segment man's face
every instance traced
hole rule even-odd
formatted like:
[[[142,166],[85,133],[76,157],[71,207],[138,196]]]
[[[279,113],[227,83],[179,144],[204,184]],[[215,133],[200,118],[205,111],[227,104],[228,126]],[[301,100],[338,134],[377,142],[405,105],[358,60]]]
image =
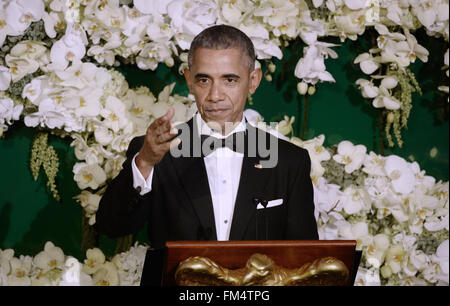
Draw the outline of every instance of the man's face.
[[[257,88],[260,82],[262,74],[260,68],[249,72],[244,52],[241,49],[235,48],[219,50],[203,48],[198,48],[195,52],[192,67],[184,72],[187,83],[191,93],[195,96],[198,110],[202,118],[208,123],[213,122],[219,123],[223,130],[226,122],[236,123],[241,121],[248,93],[253,94]]]

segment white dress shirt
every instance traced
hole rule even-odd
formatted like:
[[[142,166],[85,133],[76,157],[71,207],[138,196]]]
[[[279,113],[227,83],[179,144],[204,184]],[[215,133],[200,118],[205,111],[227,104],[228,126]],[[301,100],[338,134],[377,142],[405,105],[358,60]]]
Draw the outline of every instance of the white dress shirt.
[[[232,222],[234,207],[240,179],[243,157],[242,153],[235,152],[228,148],[224,147],[215,150],[204,158],[205,165],[213,204],[217,238],[219,241],[228,240]],[[201,117],[199,113],[194,114],[194,124],[196,123],[200,134],[213,136],[220,139],[225,138],[233,133],[247,130],[246,129],[244,114],[241,122],[227,135],[223,135],[211,129]],[[133,187],[136,189],[140,188],[140,194],[143,195],[151,191],[151,186],[154,170],[152,170],[148,178],[145,180],[135,163],[135,159],[138,154],[137,152],[132,161]]]

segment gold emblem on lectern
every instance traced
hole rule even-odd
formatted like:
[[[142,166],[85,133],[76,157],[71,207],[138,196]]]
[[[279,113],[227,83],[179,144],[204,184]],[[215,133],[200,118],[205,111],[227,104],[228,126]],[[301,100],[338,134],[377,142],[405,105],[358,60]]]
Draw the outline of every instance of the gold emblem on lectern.
[[[175,280],[177,285],[184,286],[294,286],[335,285],[349,285],[349,271],[343,262],[333,257],[326,257],[317,259],[310,263],[305,264],[297,269],[288,269],[276,265],[272,259],[265,255],[259,254],[253,254],[248,260],[245,267],[233,270],[222,267],[208,258],[196,256],[188,258],[180,263],[175,273]]]

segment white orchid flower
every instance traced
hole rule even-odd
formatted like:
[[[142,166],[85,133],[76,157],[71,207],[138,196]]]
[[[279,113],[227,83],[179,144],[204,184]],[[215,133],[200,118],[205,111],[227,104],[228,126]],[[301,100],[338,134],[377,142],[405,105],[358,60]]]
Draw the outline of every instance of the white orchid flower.
[[[47,96],[48,94],[51,90],[52,85],[50,84],[48,79],[47,76],[40,76],[36,78],[35,78],[29,83],[24,87],[22,94],[22,98],[27,99],[33,104],[37,106],[39,105],[41,100],[48,97]]]
[[[365,8],[366,6],[367,8],[367,0],[344,0],[345,5],[352,10],[360,10]]]
[[[5,91],[9,88],[11,81],[12,77],[9,68],[2,66],[0,66],[0,90]]]
[[[125,29],[125,15],[127,11],[123,8],[125,7],[119,5],[119,1],[107,1],[101,6],[97,6],[94,13],[97,20],[106,27],[110,29],[111,31],[115,31]]]
[[[92,277],[92,281],[94,286],[116,286],[120,284],[118,272],[116,267],[113,263],[109,262],[105,262],[93,275]]]
[[[358,10],[343,8],[342,14],[336,14],[333,16],[341,41],[344,41],[347,37],[352,40],[356,40],[358,36],[363,34],[365,30],[365,10]],[[359,1],[346,1],[349,2],[361,2]]]
[[[340,203],[337,205],[336,210],[340,210],[342,209],[348,214],[358,214],[362,211],[369,211],[371,207],[371,200],[367,192],[364,188],[356,188],[353,186],[349,186],[343,191]]]
[[[293,132],[292,124],[293,124],[295,120],[295,116],[292,116],[290,119],[289,117],[285,115],[283,120],[278,123],[276,128],[278,132],[284,135],[285,135],[289,134]]]
[[[281,50],[278,44],[273,41],[269,39],[269,32],[263,25],[255,23],[242,23],[239,27],[252,41],[254,45],[256,56],[259,59],[264,59],[274,57],[281,59],[283,55]]]
[[[4,4],[6,4],[6,3],[2,3],[1,5],[0,3],[0,47],[4,45],[3,44],[7,35],[11,35],[12,36],[16,34],[13,28],[7,23],[6,18],[6,11],[3,7]]]
[[[174,29],[169,25],[171,24],[166,23],[163,16],[153,16],[153,18],[152,22],[147,25],[145,29],[146,33],[151,40],[165,44],[173,37],[175,33]]]
[[[319,81],[335,82],[333,77],[326,69],[324,62],[324,58],[329,55],[334,58],[338,55],[332,50],[327,47],[336,46],[336,44],[332,44],[320,42],[318,42],[314,45],[311,45],[304,48],[304,57],[299,60],[296,66],[294,74],[297,78],[301,79],[307,83],[315,84]]]
[[[391,95],[391,90],[398,85],[398,80],[392,76],[388,76],[383,78],[379,87],[379,93],[377,97],[372,101],[372,105],[376,108],[385,108],[391,110],[395,110],[400,108],[401,103],[398,99]]]
[[[359,169],[362,165],[364,161],[366,152],[366,147],[362,145],[354,145],[349,141],[341,141],[338,146],[337,154],[332,157],[337,162],[345,165],[345,170],[347,173],[351,173],[354,171]]]
[[[407,28],[403,28],[406,37],[408,48],[408,54],[404,55],[408,57],[411,63],[414,63],[416,58],[418,58],[423,62],[427,62],[428,60],[429,51],[425,48],[419,44],[418,45],[417,40],[413,34],[411,34]]]
[[[392,190],[392,188],[386,188],[382,193],[381,199],[375,199],[373,204],[377,209],[377,218],[381,219],[392,214],[393,217],[400,223],[407,222],[410,218],[410,212],[408,207],[404,207],[404,205],[399,205],[399,203],[404,203],[409,199],[400,196],[400,195]]]
[[[407,254],[406,258],[403,263],[403,271],[406,275],[410,276],[414,276],[419,272],[423,271],[426,267],[428,264],[430,260],[429,258],[423,251],[419,250],[414,250]]]
[[[389,237],[385,234],[376,234],[373,238],[370,244],[366,247],[365,252],[366,259],[368,264],[375,268],[380,268],[384,262],[385,254],[390,245],[390,241]]]
[[[259,121],[260,122],[264,122],[264,119],[260,113],[254,109],[246,108],[244,111],[244,115],[245,117],[248,121],[250,123],[253,125],[257,125]]]
[[[114,151],[119,152],[125,152],[128,148],[128,146],[130,142],[134,137],[134,135],[122,135],[115,137],[111,143],[111,147]]]
[[[145,122],[148,123],[149,116],[151,115],[151,107],[155,102],[155,97],[150,92],[146,92],[138,93],[135,91],[131,90],[127,92],[127,98],[123,101],[129,105],[129,110],[132,116],[144,119]]]
[[[113,178],[115,178],[123,168],[122,166],[124,162],[127,159],[122,155],[118,154],[113,157],[107,159],[107,160],[104,167],[106,173],[108,177]],[[93,217],[95,222],[95,214],[91,216]]]
[[[64,253],[61,248],[57,247],[51,242],[47,241],[44,247],[44,250],[39,253],[34,257],[33,262],[36,266],[40,268],[45,273],[53,269],[61,269],[64,263],[65,259]]]
[[[39,62],[33,59],[27,58],[13,57],[8,54],[5,58],[7,64],[10,68],[10,74],[12,82],[16,82],[20,80],[25,76],[32,73],[36,72],[39,68]]]
[[[403,194],[407,194],[411,192],[414,188],[416,184],[416,178],[413,172],[408,165],[408,163],[402,158],[395,155],[391,155],[386,157],[385,161],[385,165],[384,169],[388,176],[391,180],[393,189],[397,192]]]
[[[437,18],[438,13],[440,8],[440,1],[427,0],[423,1],[415,0],[410,1],[412,8],[413,6],[413,11],[421,23],[427,28],[434,24]],[[448,10],[448,3],[447,5],[447,12]]]
[[[143,269],[145,257],[147,250],[148,246],[138,245],[136,241],[134,246],[131,247],[129,251],[118,254],[115,255],[111,261],[118,269],[119,276],[120,280],[120,284],[124,286],[136,286],[140,285],[141,277]]]
[[[94,58],[97,62],[101,64],[105,63],[110,66],[114,65],[115,59],[115,55],[113,51],[108,49],[103,46],[93,45],[95,46],[90,47],[88,51],[87,50],[87,55],[94,57]]]
[[[94,190],[105,183],[106,179],[106,174],[104,170],[98,164],[76,163],[73,167],[74,179],[77,183],[78,187],[83,190],[89,187]]]
[[[376,204],[377,200],[381,200],[386,196],[389,191],[390,187],[390,181],[387,177],[383,176],[373,176],[369,175],[364,181],[365,187],[367,192],[371,197],[374,201]],[[384,172],[384,168],[382,171]],[[363,170],[364,172],[364,167]]]
[[[360,86],[359,87],[362,93],[362,96],[365,98],[374,98],[378,96],[379,92],[379,88],[372,83],[371,81],[364,79],[360,78],[362,79],[358,79],[355,83]]]
[[[331,157],[330,153],[323,146],[324,141],[326,137],[322,134],[314,138],[301,142],[300,146],[308,151],[310,157],[311,163],[311,170],[310,175],[314,183],[318,181],[316,180],[324,174],[325,170],[321,163],[323,161],[329,160]]]
[[[339,228],[340,228],[342,224],[346,224],[347,221],[345,221],[343,216],[340,213],[332,211],[327,214],[327,218],[328,222],[318,227],[318,232],[320,241],[321,240],[335,240],[342,239],[339,235]]]
[[[366,173],[370,175],[380,176],[384,176],[385,174],[384,169],[384,165],[385,161],[383,156],[377,154],[372,151],[367,155],[365,157],[363,165],[365,165],[364,166],[362,170]]]
[[[380,281],[379,271],[376,269],[367,269],[360,266],[358,267],[357,274],[355,280],[355,286],[381,286],[381,279]]]
[[[436,180],[434,177],[425,175],[426,174],[425,170],[421,170],[419,165],[417,162],[413,162],[409,164],[409,165],[411,169],[415,175],[417,180],[417,182],[420,188],[424,189],[424,193],[425,192],[433,188],[434,188],[435,184],[436,184]]]
[[[105,107],[100,111],[100,115],[105,119],[103,122],[104,125],[112,130],[117,133],[121,129],[126,128],[131,122],[127,119],[125,106],[123,102],[117,98],[113,96],[108,96],[106,100]]]
[[[134,7],[142,13],[145,14],[155,14],[164,15],[168,13],[167,5],[173,0],[133,0]]]
[[[7,280],[9,286],[31,286],[30,272],[32,267],[32,258],[28,256],[21,256],[20,258],[12,257],[9,262],[10,264],[10,272],[8,276],[8,282]]]
[[[204,29],[215,24],[218,17],[219,10],[217,5],[214,1],[200,0],[174,0],[169,3],[167,7],[168,16],[171,18],[171,25],[179,34],[183,33],[184,34],[175,36],[177,42],[182,49],[189,49],[190,43],[195,35],[199,33]]]
[[[330,218],[328,214],[334,210],[340,201],[342,194],[340,190],[340,186],[333,184],[328,184],[325,178],[319,177],[316,184],[313,184],[314,191],[315,217],[317,221],[319,217],[324,224],[328,223]]]
[[[449,230],[449,216],[448,211],[445,216],[433,216],[429,218],[427,218],[425,224],[424,222],[424,227],[429,231],[439,231],[444,229]]]
[[[385,260],[386,269],[390,269],[390,273],[396,274],[400,272],[401,272],[402,268],[403,262],[405,259],[406,252],[405,251],[401,244],[397,244],[393,245],[387,250]],[[386,273],[388,273],[387,270]]]
[[[439,265],[439,271],[435,277],[435,279],[439,281],[442,285],[447,285],[448,287],[449,281],[449,239],[446,239],[439,245],[436,251],[436,254],[431,256],[431,260],[435,263]]]
[[[74,147],[74,153],[78,160],[84,160],[88,164],[101,164],[106,156],[110,157],[112,154],[105,150],[101,144],[97,143],[91,144],[89,147],[86,140],[79,135],[72,135],[74,139],[70,145]]]
[[[380,58],[379,56],[375,57],[371,56],[373,55],[369,53],[362,53],[355,58],[354,63],[360,65],[360,69],[366,74],[369,75],[376,71],[381,65],[380,64]]]
[[[65,114],[67,111],[65,108],[57,104],[50,98],[45,98],[40,102],[39,107],[39,111],[25,116],[24,121],[26,126],[33,127],[39,126],[44,127],[46,126],[51,129],[58,128],[62,128],[66,122],[66,118]]]
[[[45,6],[42,0],[31,1],[23,0],[11,0],[5,8],[6,22],[10,27],[13,32],[9,35],[21,35],[30,25],[33,22],[39,21],[43,17],[45,10]]]
[[[91,248],[93,249],[88,249],[86,252],[86,258],[83,265],[82,270],[85,273],[90,275],[93,274],[99,270],[105,262],[105,256],[102,251],[98,248]]]
[[[246,0],[224,0],[220,9],[221,9],[221,14],[223,18],[228,24],[238,26],[240,22],[244,16],[245,12],[246,12],[251,8]]]
[[[429,51],[417,43],[416,39],[405,26],[403,29],[404,35],[400,33],[391,33],[385,25],[379,24],[375,26],[380,35],[377,39],[378,46],[381,50],[381,62],[386,63],[392,63],[400,67],[405,67],[414,62],[417,57],[425,63],[428,59]]]
[[[102,197],[98,195],[85,190],[83,190],[80,194],[74,197],[74,198],[78,200],[80,205],[82,206],[84,211],[87,218],[89,218],[89,224],[91,225],[95,224],[95,215],[98,209],[99,203]]]
[[[0,124],[4,122],[5,122],[9,125],[13,124],[12,123],[11,120],[17,120],[19,119],[23,109],[23,105],[21,104],[15,106],[13,100],[9,98],[1,98],[0,101]]]
[[[65,69],[69,64],[69,63],[77,60],[81,60],[86,53],[84,31],[77,28],[68,26],[65,35],[59,40],[54,43],[51,49],[50,54],[51,61],[53,65],[54,69]]]
[[[266,23],[273,27],[272,31],[275,36],[278,37],[283,34],[284,34],[290,37],[295,37],[297,33],[297,17],[299,13],[299,9],[293,2],[287,1],[271,0],[263,2],[254,10],[253,15],[255,16],[262,17],[264,23]]]
[[[321,37],[326,35],[326,30],[325,32],[326,24],[318,20],[312,20],[309,11],[305,11],[301,13],[302,18],[301,18],[299,27],[298,32],[299,30],[299,35],[304,42],[309,45],[314,45],[317,41],[317,37]]]
[[[378,48],[383,49],[386,45],[387,41],[393,40],[396,41],[403,41],[407,38],[404,35],[398,32],[390,32],[386,25],[379,23],[378,22],[375,26],[376,31],[381,35],[377,38],[377,42]]]
[[[356,249],[361,250],[363,246],[367,245],[371,237],[368,230],[368,225],[366,222],[362,221],[352,224],[345,220],[339,224],[338,229],[339,234],[342,239],[357,240],[357,244]]]
[[[170,99],[170,108],[171,106],[174,110],[175,111],[174,116],[172,119],[173,122],[186,122],[187,120],[187,115],[188,107],[182,101]]]
[[[64,100],[64,106],[68,108],[73,110],[76,116],[85,118],[94,117],[98,116],[102,110],[102,106],[100,100],[103,94],[103,90],[97,87],[93,88],[87,87],[78,91],[77,95],[73,95]]]
[[[30,59],[37,60],[45,54],[47,50],[44,43],[35,41],[21,41],[12,48],[9,54],[10,57],[17,58],[25,58]]]
[[[44,22],[44,28],[47,35],[51,38],[55,38],[56,34],[55,27],[58,29],[62,28],[64,21],[64,15],[60,12],[55,12],[51,11],[53,12],[44,12],[42,19]],[[52,3],[56,2],[57,1],[53,1]]]
[[[94,123],[93,127],[94,131],[95,141],[104,146],[107,146],[111,142],[114,137],[113,132],[107,127],[102,124],[96,123]]]
[[[409,66],[411,60],[409,56],[410,52],[410,47],[406,41],[401,41],[387,40],[384,48],[381,52],[381,63],[388,63],[397,67],[403,68]]]
[[[123,42],[124,46],[132,48],[140,45],[145,39],[145,32],[147,27],[154,24],[157,20],[152,20],[152,16],[148,15],[142,15],[135,7],[131,8],[127,6],[121,6],[124,11],[124,20],[122,28],[122,32],[127,38]]]
[[[48,58],[47,49],[42,42],[29,41],[18,42],[11,50],[10,53],[6,55],[5,59],[6,63],[10,68],[10,73],[4,76],[6,83],[10,75],[12,81],[15,82],[19,80],[28,74],[33,73],[39,69],[39,67],[48,63]]]
[[[143,70],[155,70],[160,62],[170,61],[168,60],[172,58],[171,42],[167,42],[167,44],[156,42],[151,42],[146,44],[137,57],[136,62],[138,67]]]
[[[2,271],[7,275],[10,273],[11,269],[10,260],[13,258],[14,254],[14,250],[13,249],[9,249],[1,250],[0,248],[0,271]]]
[[[274,41],[275,40],[270,40],[258,38],[252,38],[252,42],[253,42],[255,48],[255,52],[258,59],[269,59],[273,57],[275,57],[279,59],[281,59],[283,55],[281,50],[279,47],[279,43]]]
[[[87,274],[82,271],[82,265],[76,258],[69,256],[66,260],[63,272],[61,277],[61,281],[59,282],[59,286],[92,286],[92,278]]]
[[[70,66],[63,70],[56,70],[55,73],[60,80],[59,85],[70,87],[74,87],[80,89],[93,86],[101,88],[111,79],[111,76],[106,72],[104,68],[97,67],[92,63],[84,63],[79,60],[74,60]]]

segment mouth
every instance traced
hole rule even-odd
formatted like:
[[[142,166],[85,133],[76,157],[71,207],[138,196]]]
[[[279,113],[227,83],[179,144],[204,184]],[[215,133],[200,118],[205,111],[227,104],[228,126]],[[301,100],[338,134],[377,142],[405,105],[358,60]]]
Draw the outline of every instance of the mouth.
[[[215,116],[220,115],[225,113],[230,109],[225,109],[226,108],[222,109],[213,109],[205,110],[206,113],[210,115]]]

